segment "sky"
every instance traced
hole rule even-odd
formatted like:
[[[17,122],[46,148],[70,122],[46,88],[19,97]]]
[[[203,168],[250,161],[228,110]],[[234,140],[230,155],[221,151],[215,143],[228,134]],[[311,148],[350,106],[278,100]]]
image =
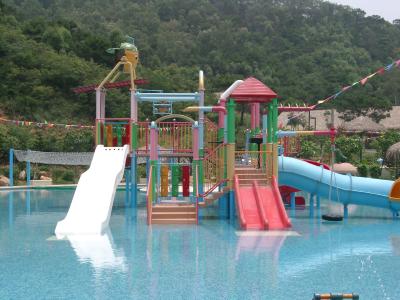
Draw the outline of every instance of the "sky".
[[[355,8],[360,8],[365,11],[369,15],[380,15],[385,19],[391,22],[396,19],[400,19],[400,0],[329,0],[329,2],[337,3],[339,4],[348,5]]]

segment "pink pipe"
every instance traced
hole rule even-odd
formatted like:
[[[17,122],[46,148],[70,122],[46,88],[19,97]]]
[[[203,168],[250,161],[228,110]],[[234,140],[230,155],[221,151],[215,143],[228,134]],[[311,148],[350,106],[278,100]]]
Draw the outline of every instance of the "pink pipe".
[[[225,99],[220,99],[219,103],[219,107],[222,109],[222,107],[225,111],[219,111],[218,114],[218,128],[224,128],[224,116],[226,113],[226,107],[225,109],[226,101]]]
[[[193,160],[199,160],[199,128],[197,123],[197,121],[193,127],[193,137],[192,146]]]
[[[157,128],[154,122],[152,122],[150,130],[150,160],[158,160],[158,153],[157,149],[158,143],[158,135]]]
[[[255,128],[260,128],[260,103],[255,103],[254,106],[255,106],[254,111],[255,109]]]
[[[253,131],[256,127],[255,112],[255,103],[252,103],[251,106],[251,128]]]
[[[337,132],[334,128],[328,131],[313,131],[313,135],[318,136],[334,136],[338,133]]]

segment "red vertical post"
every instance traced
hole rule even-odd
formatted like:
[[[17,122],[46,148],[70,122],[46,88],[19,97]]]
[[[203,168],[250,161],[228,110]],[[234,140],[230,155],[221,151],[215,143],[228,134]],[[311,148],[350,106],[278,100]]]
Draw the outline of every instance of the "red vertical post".
[[[182,166],[182,196],[187,197],[189,197],[190,194],[189,191],[190,171],[189,166]]]

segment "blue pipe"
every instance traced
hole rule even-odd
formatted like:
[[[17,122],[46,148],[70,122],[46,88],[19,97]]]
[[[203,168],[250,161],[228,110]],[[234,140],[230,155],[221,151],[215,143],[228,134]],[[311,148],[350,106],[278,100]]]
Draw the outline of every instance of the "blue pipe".
[[[371,206],[375,207],[386,208],[396,212],[400,210],[400,202],[390,201],[389,196],[390,191],[394,183],[393,181],[351,176],[334,173],[332,187],[332,200],[340,202],[346,205],[350,204]],[[279,156],[279,185],[287,185],[325,198],[329,198],[330,180],[331,171],[325,169],[294,158]]]

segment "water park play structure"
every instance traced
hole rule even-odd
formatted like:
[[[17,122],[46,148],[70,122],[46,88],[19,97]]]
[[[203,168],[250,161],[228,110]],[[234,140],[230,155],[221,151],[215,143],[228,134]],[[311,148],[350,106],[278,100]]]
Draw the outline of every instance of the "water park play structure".
[[[205,90],[203,72],[199,72],[199,87],[197,92],[175,93],[140,90],[136,88],[136,66],[138,62],[137,48],[129,46],[123,48],[124,54],[114,68],[98,86],[77,88],[76,92],[87,92],[94,88],[96,93],[96,150],[90,169],[82,175],[66,218],[57,225],[56,233],[87,232],[98,232],[107,227],[116,187],[125,172],[126,192],[133,208],[137,205],[138,181],[138,163],[146,161],[147,185],[146,194],[147,224],[197,224],[205,207],[214,207],[222,218],[234,219],[237,215],[242,230],[276,230],[290,228],[291,224],[282,200],[281,191],[285,190],[290,192],[290,205],[295,209],[296,201],[295,191],[310,192],[310,210],[317,196],[317,206],[322,196],[343,203],[346,218],[348,204],[366,205],[390,209],[395,215],[400,209],[400,181],[395,182],[335,174],[325,165],[284,156],[291,152],[288,148],[297,137],[308,135],[330,136],[333,150],[336,130],[320,131],[278,131],[278,111],[308,111],[313,107],[292,107],[278,106],[277,94],[263,83],[252,77],[234,82],[220,97],[218,104],[214,106],[204,106]],[[120,85],[130,87],[130,118],[107,118],[105,114],[106,88],[120,87],[114,82],[122,72],[128,74],[131,79]],[[246,146],[244,150],[236,149],[235,107],[239,103],[251,106],[251,128],[247,132]],[[163,116],[151,122],[138,120],[138,105],[143,102],[153,103],[153,113]],[[177,102],[189,102],[197,104],[184,110],[197,115],[197,120],[185,115],[172,114],[172,105]],[[204,114],[218,112],[218,124],[214,124]],[[261,105],[266,107],[261,119]]]

